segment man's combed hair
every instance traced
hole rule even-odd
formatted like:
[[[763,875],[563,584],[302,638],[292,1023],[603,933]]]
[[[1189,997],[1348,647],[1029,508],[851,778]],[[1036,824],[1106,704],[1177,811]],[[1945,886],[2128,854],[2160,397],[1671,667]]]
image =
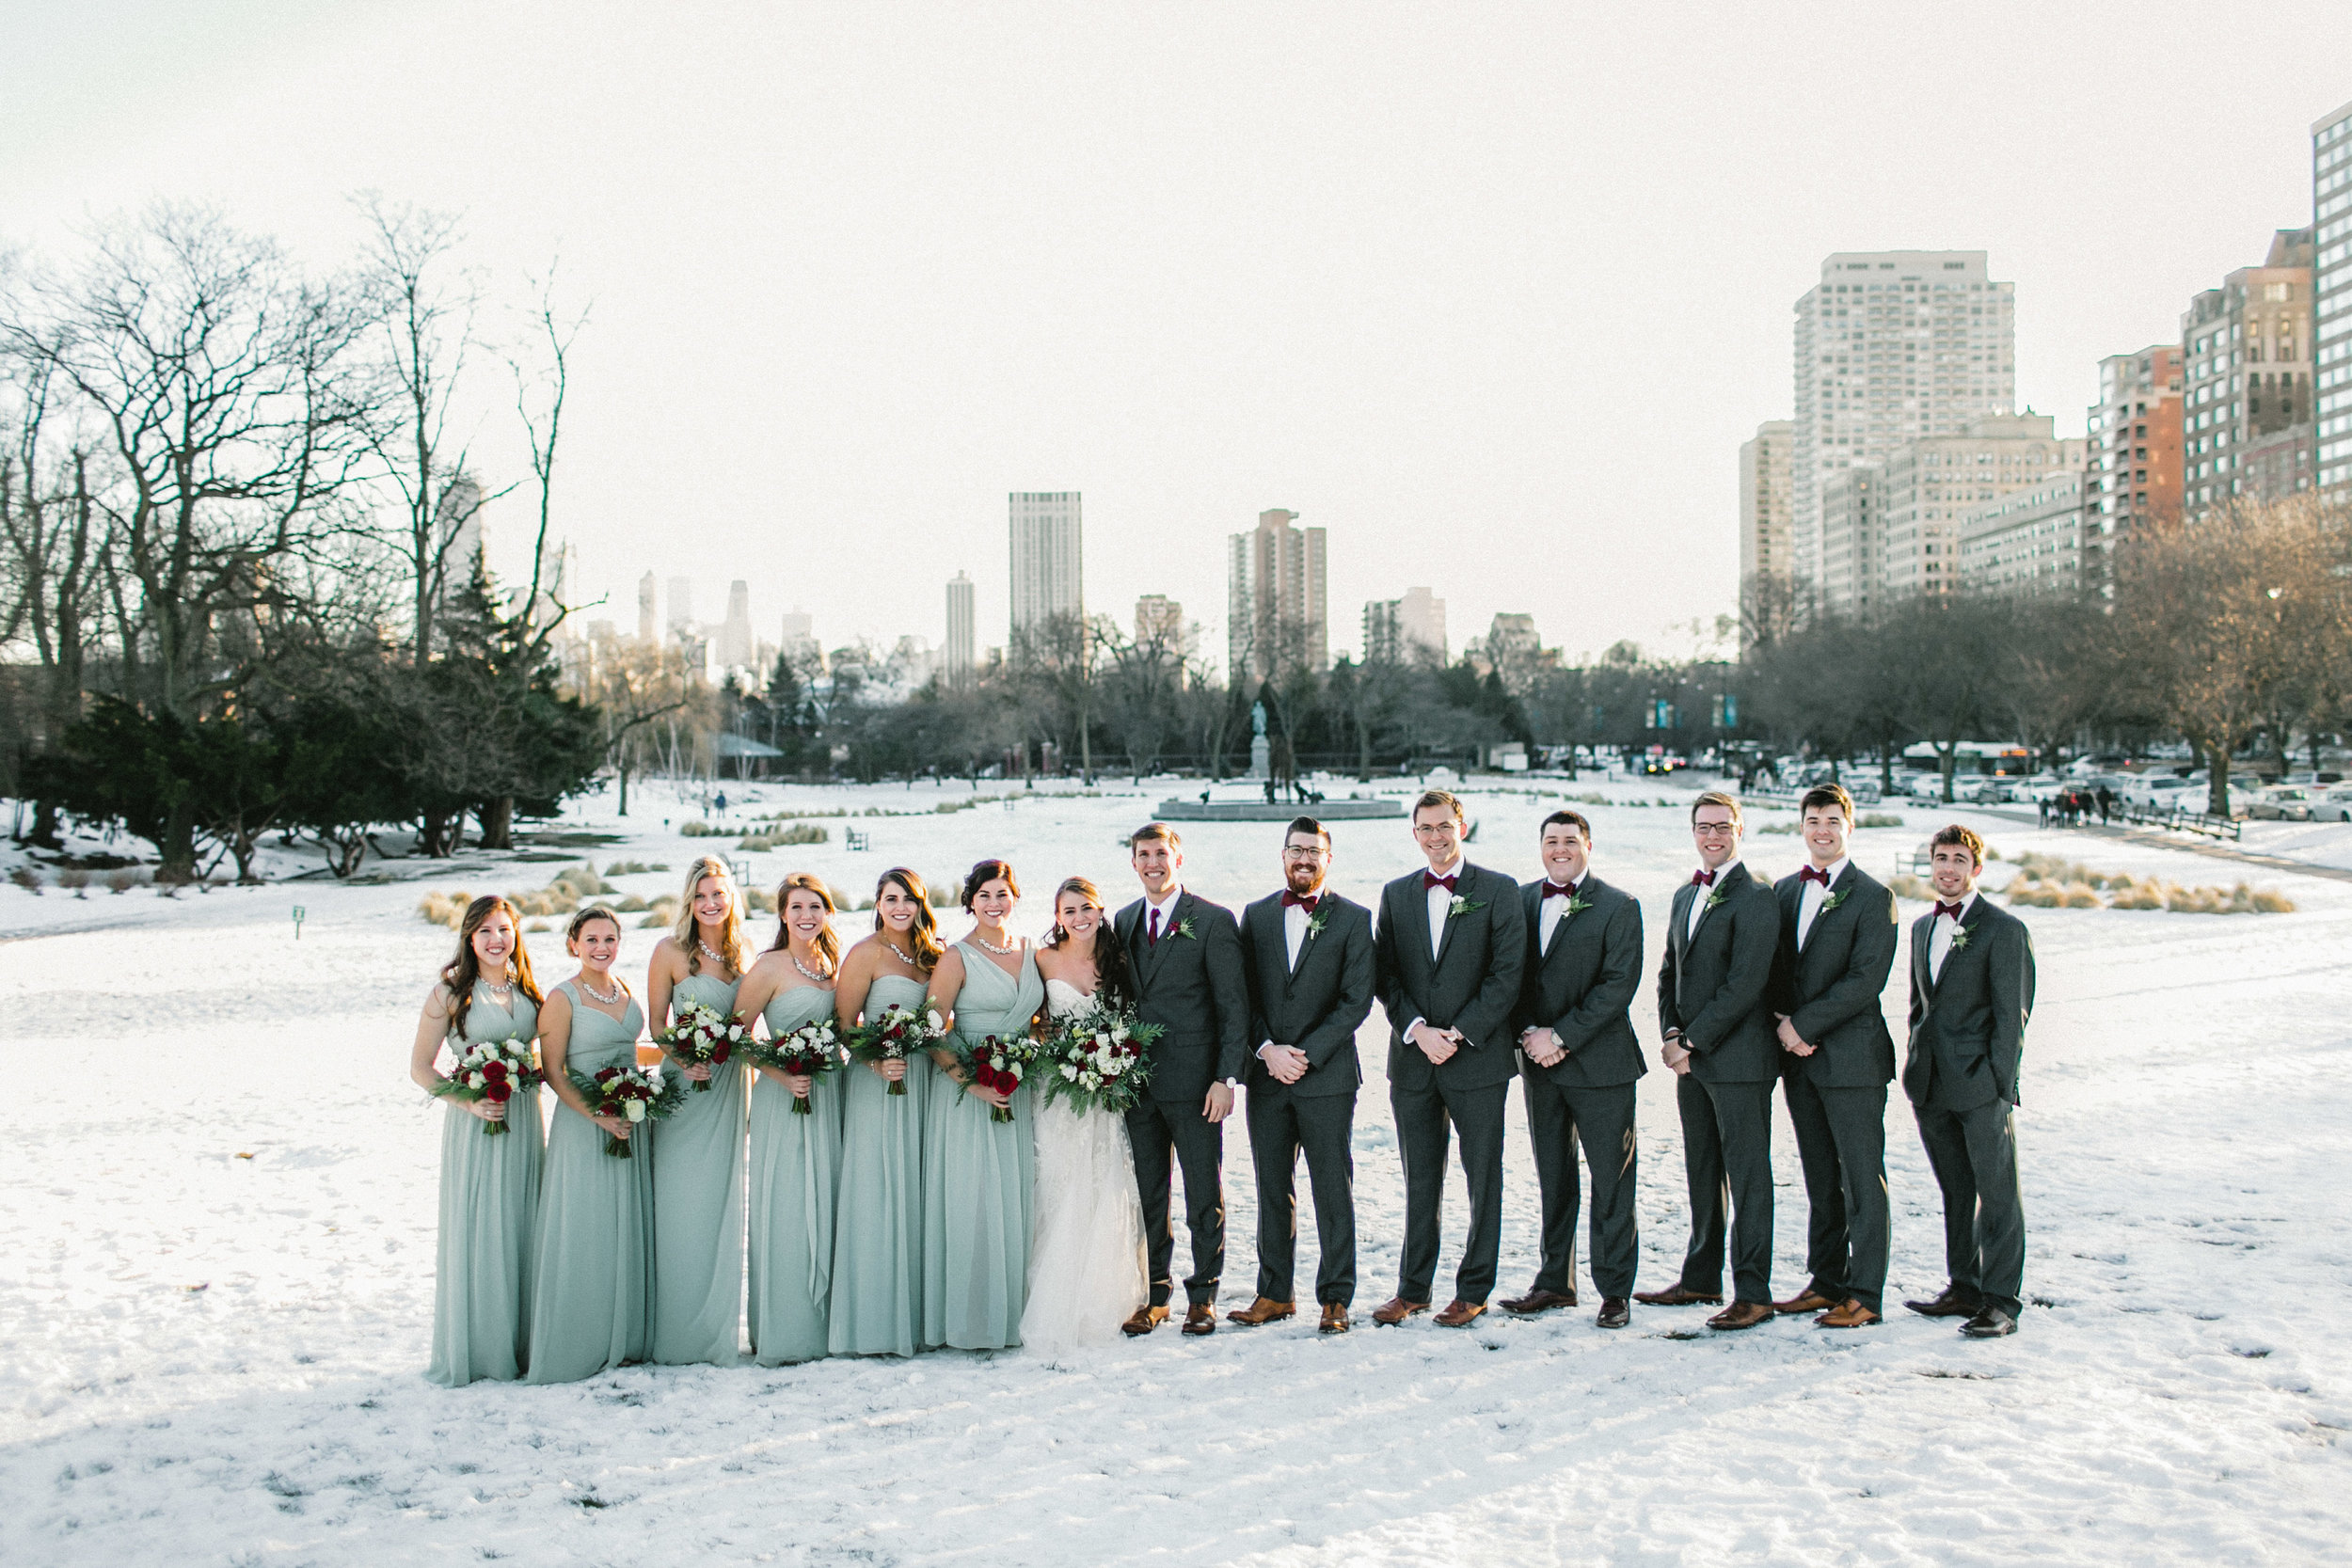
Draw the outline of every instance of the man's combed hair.
[[[1709,790],[1700,794],[1693,801],[1690,816],[1694,823],[1697,810],[1707,806],[1715,805],[1725,807],[1729,810],[1733,826],[1740,827],[1743,825],[1742,811],[1738,799],[1728,791]]]
[[[1285,844],[1291,835],[1302,833],[1316,835],[1326,849],[1331,847],[1331,836],[1328,831],[1318,819],[1304,815],[1292,820],[1284,832]]]
[[[1931,841],[1931,852],[1937,847],[1963,847],[1968,850],[1975,863],[1980,867],[1984,862],[1985,842],[1975,831],[1962,824],[1950,824],[1937,831]]]
[[[1175,829],[1164,822],[1153,821],[1146,824],[1131,834],[1129,842],[1132,850],[1142,843],[1153,841],[1165,842],[1172,848],[1181,848],[1181,837]]]
[[[1430,789],[1425,791],[1416,800],[1410,816],[1417,821],[1420,811],[1436,807],[1444,810],[1459,824],[1466,825],[1467,817],[1461,801],[1453,794],[1443,790]]]
[[[1816,809],[1835,806],[1842,811],[1851,826],[1856,820],[1854,803],[1849,792],[1839,784],[1832,782],[1814,785],[1806,791],[1800,800],[1800,816]]]
[[[1564,808],[1555,811],[1544,818],[1539,827],[1539,840],[1545,831],[1555,826],[1573,826],[1580,832],[1589,845],[1594,838],[1590,822],[1583,815],[1575,811]]]

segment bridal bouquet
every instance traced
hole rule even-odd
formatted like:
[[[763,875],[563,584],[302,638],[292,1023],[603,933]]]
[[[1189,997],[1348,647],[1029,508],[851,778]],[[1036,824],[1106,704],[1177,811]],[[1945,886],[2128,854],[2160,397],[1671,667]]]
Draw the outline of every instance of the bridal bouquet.
[[[818,1020],[768,1040],[745,1044],[744,1056],[756,1068],[768,1068],[792,1076],[812,1077],[839,1069],[849,1057],[831,1020]],[[812,1103],[810,1096],[793,1095],[790,1107],[795,1114],[812,1115]]]
[[[715,1069],[725,1065],[736,1049],[750,1042],[749,1028],[703,1005],[689,1004],[675,1010],[675,1021],[670,1030],[655,1037],[655,1042],[683,1066],[707,1064]],[[713,1086],[710,1079],[690,1080],[696,1092],[707,1092]]]
[[[1121,1116],[1136,1102],[1151,1072],[1146,1049],[1164,1032],[1163,1025],[1140,1023],[1132,1013],[1097,997],[1071,1014],[1052,1019],[1052,1029],[1041,1049],[1045,1100],[1064,1099],[1077,1111],[1092,1108]]]
[[[855,1059],[867,1063],[904,1059],[914,1053],[938,1043],[946,1034],[944,1021],[935,1009],[919,1013],[898,1004],[886,1007],[880,1017],[847,1032],[846,1047]],[[890,1082],[887,1093],[898,1096],[906,1093],[903,1079]]]
[[[659,1067],[613,1067],[602,1069],[591,1075],[573,1070],[567,1076],[588,1101],[594,1116],[623,1118],[635,1127],[669,1116],[680,1105],[686,1092],[679,1081],[668,1078]],[[626,1159],[634,1158],[629,1141],[608,1134],[604,1151],[609,1156]]]
[[[971,1081],[984,1088],[1009,1095],[1018,1089],[1041,1050],[1039,1042],[1025,1034],[1007,1037],[991,1035],[975,1043],[957,1037],[951,1045],[971,1075]],[[1009,1105],[992,1107],[991,1119],[998,1123],[1010,1123],[1016,1118]]]
[[[451,1075],[433,1087],[433,1095],[469,1103],[485,1101],[507,1105],[517,1091],[528,1094],[543,1082],[537,1057],[525,1039],[507,1039],[463,1044]],[[483,1135],[501,1135],[510,1131],[507,1120],[483,1120]]]

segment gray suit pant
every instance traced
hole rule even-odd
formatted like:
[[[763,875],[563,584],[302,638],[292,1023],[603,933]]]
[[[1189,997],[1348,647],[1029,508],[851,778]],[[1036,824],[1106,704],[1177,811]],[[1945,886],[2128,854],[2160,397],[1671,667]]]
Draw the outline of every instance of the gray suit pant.
[[[1885,1086],[1819,1087],[1804,1075],[1790,1074],[1783,1084],[1804,1171],[1809,1208],[1807,1263],[1811,1289],[1833,1301],[1855,1298],[1873,1312],[1882,1312],[1891,1229],[1889,1195],[1884,1168]]]
[[[1677,1089],[1692,1215],[1692,1233],[1680,1276],[1681,1287],[1695,1293],[1717,1296],[1722,1291],[1725,1236],[1729,1232],[1736,1301],[1769,1305],[1772,1246],[1773,1196],[1771,1164],[1772,1081],[1707,1084],[1692,1073],[1678,1075]]]
[[[1498,1271],[1507,1082],[1473,1088],[1448,1088],[1438,1080],[1409,1089],[1391,1080],[1391,1094],[1406,1184],[1406,1231],[1400,1264],[1399,1295],[1408,1301],[1429,1303],[1440,1245],[1441,1206],[1450,1131],[1459,1129],[1461,1163],[1469,1193],[1470,1225],[1456,1275],[1455,1298],[1479,1305],[1488,1301]]]
[[[2010,1104],[1997,1099],[1962,1112],[1915,1106],[1922,1141],[1944,1198],[1948,1278],[1957,1294],[2005,1308],[2014,1318],[2020,1310],[2025,1247],[2021,1188]]]
[[[1581,1194],[1576,1154],[1581,1143],[1591,1174],[1590,1265],[1594,1288],[1605,1298],[1631,1296],[1637,1269],[1635,1085],[1587,1086],[1559,1085],[1549,1073],[1538,1069],[1521,1075],[1541,1200],[1541,1260],[1533,1290],[1575,1295],[1577,1232]]]
[[[1255,1169],[1258,1205],[1259,1297],[1286,1303],[1294,1301],[1296,1226],[1295,1164],[1303,1148],[1312,1195],[1320,1252],[1314,1295],[1319,1304],[1351,1305],[1356,1286],[1356,1237],[1352,1183],[1352,1121],[1357,1091],[1302,1096],[1270,1085],[1251,1089],[1247,1097],[1248,1128]]]
[[[1193,1269],[1184,1283],[1189,1304],[1215,1303],[1225,1256],[1225,1212],[1222,1184],[1223,1125],[1207,1121],[1201,1110],[1204,1098],[1165,1102],[1147,1094],[1125,1116],[1146,1233],[1151,1304],[1163,1307],[1170,1303],[1173,1242],[1169,1220],[1174,1168],[1182,1166]]]

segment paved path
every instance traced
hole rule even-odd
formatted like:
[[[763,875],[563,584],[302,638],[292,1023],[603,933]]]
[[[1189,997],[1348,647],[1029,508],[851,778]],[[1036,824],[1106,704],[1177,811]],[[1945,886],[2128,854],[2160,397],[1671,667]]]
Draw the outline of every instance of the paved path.
[[[2089,833],[2137,844],[2171,848],[2274,870],[2352,882],[2352,869],[2316,864],[2193,837],[2187,838],[2142,827],[2085,824],[2062,831]],[[2041,826],[2038,814],[1978,807],[1973,809],[2026,824]]]

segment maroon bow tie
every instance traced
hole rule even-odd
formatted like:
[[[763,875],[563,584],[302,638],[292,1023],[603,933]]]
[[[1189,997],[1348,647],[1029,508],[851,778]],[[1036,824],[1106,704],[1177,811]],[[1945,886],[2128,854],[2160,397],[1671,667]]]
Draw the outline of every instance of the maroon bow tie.
[[[1441,887],[1450,892],[1454,891],[1457,882],[1458,873],[1442,877],[1424,871],[1423,876],[1423,884],[1424,892]]]
[[[1801,881],[1817,881],[1826,889],[1830,884],[1831,878],[1826,870],[1808,865],[1801,868],[1799,875]]]
[[[1693,873],[1691,884],[1694,887],[1712,887],[1719,873],[1709,870],[1701,870]]]
[[[1300,895],[1286,889],[1281,895],[1282,904],[1285,908],[1298,907],[1311,913],[1319,900],[1320,894]]]
[[[1546,899],[1555,896],[1573,900],[1577,890],[1577,884],[1573,883],[1564,885],[1546,879],[1544,883],[1541,897]]]
[[[1947,916],[1957,923],[1962,917],[1964,907],[1963,903],[1948,903],[1937,902],[1934,912],[1936,916]]]

